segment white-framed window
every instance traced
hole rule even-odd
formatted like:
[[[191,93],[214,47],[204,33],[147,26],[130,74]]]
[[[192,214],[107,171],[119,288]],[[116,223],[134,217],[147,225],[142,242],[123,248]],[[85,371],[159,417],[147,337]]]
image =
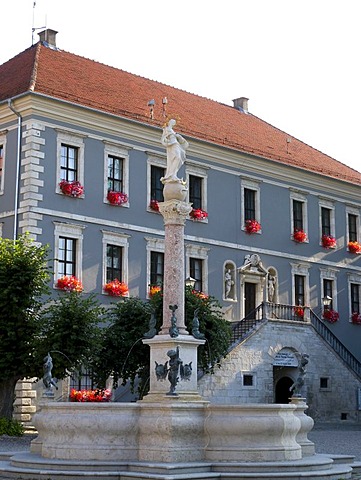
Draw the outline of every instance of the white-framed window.
[[[84,188],[84,154],[85,150],[84,139],[84,135],[74,133],[60,130],[57,129],[57,158],[56,181],[56,192],[61,194],[62,192],[59,186],[60,180],[65,180],[69,182],[78,181]]]
[[[200,291],[204,293],[208,293],[208,248],[198,246],[190,244],[185,245],[186,263],[186,278],[191,277],[196,280],[195,286],[195,290]]]
[[[151,208],[151,201],[162,202],[164,201],[163,192],[164,185],[162,184],[161,179],[165,175],[166,167],[166,159],[158,157],[152,155],[148,157],[147,162],[147,210],[154,212],[154,208]]]
[[[248,389],[255,389],[257,385],[256,384],[256,376],[254,373],[254,372],[243,371],[242,373],[241,371],[242,385],[242,386]]]
[[[161,286],[163,285],[164,273],[164,239],[153,237],[146,237],[147,265],[147,273],[146,275],[147,283],[146,287],[147,295],[149,295],[149,287],[154,285]]]
[[[360,211],[357,207],[347,206],[346,209],[346,227],[347,225],[346,234],[346,243],[351,242],[360,242]]]
[[[336,237],[335,226],[335,206],[333,201],[331,200],[320,198],[319,203],[319,215],[320,237],[320,245],[322,245],[322,237],[327,236]]]
[[[3,232],[3,224],[4,223],[0,222],[0,238],[2,238]]]
[[[294,190],[290,189],[290,207],[291,217],[290,221],[291,229],[291,239],[295,231],[301,231],[301,230],[307,234],[308,228],[307,198],[307,195],[301,192]],[[308,238],[306,241],[308,242]]]
[[[102,266],[103,264],[102,279],[102,283],[103,287],[107,283],[116,279],[127,284],[128,284],[128,263],[129,235],[103,230],[102,233],[103,256]]]
[[[249,220],[256,220],[261,226],[260,203],[260,182],[250,179],[247,177],[242,177],[241,180],[241,226],[242,230],[246,230],[246,222]],[[262,231],[261,229],[256,233],[261,233]]]
[[[187,162],[186,163],[186,179],[188,187],[187,201],[192,204],[193,210],[200,209],[208,213],[207,198],[207,168]],[[205,218],[199,221],[206,223],[208,222],[208,218]]]
[[[0,194],[3,194],[4,190],[4,185],[5,165],[5,152],[6,136],[2,134],[0,134]]]
[[[353,274],[348,274],[348,283],[349,305],[349,318],[351,322],[351,317],[353,313],[361,314],[361,275]]]
[[[330,268],[320,268],[320,276],[321,286],[320,290],[321,294],[320,305],[323,306],[322,299],[326,297],[330,297],[332,299],[330,309],[337,311],[337,306],[338,302],[337,295],[337,278],[338,270]]]
[[[292,284],[292,304],[298,306],[308,306],[310,301],[309,294],[309,269],[311,267],[307,264],[291,264]]]
[[[104,202],[109,204],[108,197],[108,192],[111,191],[125,194],[128,200],[120,205],[123,206],[129,206],[129,149],[123,146],[104,141]]]
[[[82,281],[82,269],[83,247],[83,231],[85,227],[81,225],[71,224],[58,222],[54,222],[55,227],[54,234],[54,240],[55,244],[54,251],[55,255],[54,260],[54,286],[59,278],[65,275],[70,276],[72,275],[78,278],[78,280]]]

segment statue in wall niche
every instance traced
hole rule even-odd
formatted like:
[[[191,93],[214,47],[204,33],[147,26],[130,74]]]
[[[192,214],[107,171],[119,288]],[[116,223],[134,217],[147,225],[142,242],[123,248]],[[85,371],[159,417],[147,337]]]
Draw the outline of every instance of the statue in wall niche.
[[[56,391],[58,388],[55,379],[53,379],[52,375],[52,371],[53,365],[52,358],[49,352],[46,357],[44,359],[43,371],[44,371],[43,379],[43,383],[45,387],[47,390],[51,390],[52,386],[56,388]]]
[[[272,303],[276,302],[275,301],[276,283],[276,277],[273,275],[269,274],[268,277],[267,287],[268,291],[268,301]]]
[[[289,389],[290,392],[294,392],[291,395],[297,397],[301,397],[301,390],[304,384],[304,379],[306,372],[306,367],[309,361],[309,355],[307,354],[302,354],[300,361],[299,368],[299,374],[296,380],[293,384]]]
[[[164,128],[161,140],[162,145],[166,147],[167,155],[167,166],[165,175],[161,180],[163,184],[170,182],[178,182],[182,181],[178,178],[177,174],[186,159],[186,150],[189,146],[188,142],[179,134],[174,132],[173,128],[177,121],[171,118],[168,123]]]
[[[230,298],[231,291],[234,284],[234,281],[233,281],[231,269],[226,269],[224,277],[225,285],[225,298]]]

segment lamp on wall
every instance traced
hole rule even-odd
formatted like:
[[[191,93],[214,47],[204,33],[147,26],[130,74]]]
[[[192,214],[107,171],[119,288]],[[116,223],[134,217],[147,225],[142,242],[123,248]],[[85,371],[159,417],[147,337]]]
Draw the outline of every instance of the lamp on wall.
[[[322,298],[322,301],[323,307],[325,310],[329,309],[332,302],[332,298],[330,296],[326,295],[326,296]]]
[[[190,288],[194,289],[196,281],[197,280],[189,276],[185,279],[185,283],[186,287],[192,287]]]

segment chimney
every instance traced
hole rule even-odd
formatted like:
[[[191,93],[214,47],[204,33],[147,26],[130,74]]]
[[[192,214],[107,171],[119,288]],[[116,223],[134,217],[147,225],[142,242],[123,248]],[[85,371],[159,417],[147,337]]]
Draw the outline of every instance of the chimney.
[[[240,111],[247,114],[248,112],[248,101],[249,99],[245,97],[239,97],[241,98],[234,99],[233,102],[233,106]]]
[[[56,35],[58,32],[54,30],[50,29],[46,29],[41,32],[38,33],[41,42],[46,46],[56,49]]]

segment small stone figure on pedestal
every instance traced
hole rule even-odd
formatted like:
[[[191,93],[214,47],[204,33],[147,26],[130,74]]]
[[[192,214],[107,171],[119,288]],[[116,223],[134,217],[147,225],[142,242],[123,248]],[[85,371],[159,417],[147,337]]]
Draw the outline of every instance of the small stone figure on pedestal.
[[[192,334],[194,338],[201,339],[205,339],[205,335],[199,331],[199,321],[198,316],[199,308],[197,308],[194,313],[194,316],[192,326]]]
[[[169,309],[172,311],[171,322],[171,326],[169,329],[169,335],[173,338],[178,337],[179,333],[177,326],[177,320],[175,315],[175,311],[179,308],[178,307],[177,305],[169,305]]]
[[[52,371],[53,365],[52,358],[49,352],[46,357],[44,359],[43,371],[44,371],[43,379],[43,383],[46,389],[44,393],[45,396],[50,396],[48,397],[54,396],[53,392],[52,391],[52,387],[55,387],[57,391],[58,388],[55,381],[52,376]]]
[[[289,389],[290,392],[294,392],[292,394],[293,397],[301,397],[301,390],[304,384],[304,379],[306,372],[306,366],[308,363],[309,355],[304,353],[301,357],[300,361],[299,370],[299,375],[296,380],[293,384]]]
[[[162,145],[166,147],[167,155],[167,166],[166,170],[165,175],[161,180],[163,184],[167,182],[179,182],[180,180],[177,175],[178,171],[183,164],[186,159],[186,154],[185,152],[189,145],[187,141],[179,134],[174,132],[173,128],[176,123],[177,122],[172,118],[164,128],[161,140]]]

